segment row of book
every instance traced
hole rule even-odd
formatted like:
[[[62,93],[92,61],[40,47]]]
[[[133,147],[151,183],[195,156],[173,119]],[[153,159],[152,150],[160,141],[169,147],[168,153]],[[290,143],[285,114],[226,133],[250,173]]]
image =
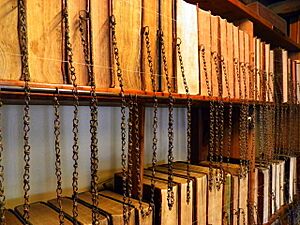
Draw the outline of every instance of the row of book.
[[[298,79],[300,71],[299,65],[296,70],[288,66],[288,52],[282,49],[271,50],[270,45],[253,36],[253,26],[250,21],[247,25],[241,23],[240,28],[229,22],[182,0],[148,1],[136,0],[132,1],[124,0],[90,0],[89,13],[82,13],[86,8],[86,1],[74,2],[70,3],[68,8],[70,24],[71,43],[73,47],[73,58],[78,85],[88,85],[89,80],[85,58],[92,57],[96,84],[98,88],[118,88],[117,70],[110,32],[112,25],[112,14],[114,17],[118,54],[123,76],[123,81],[126,89],[153,91],[151,76],[148,59],[148,47],[151,51],[153,72],[157,84],[156,91],[167,91],[166,74],[164,67],[168,72],[172,92],[186,93],[183,80],[179,53],[182,55],[184,70],[190,94],[242,99],[250,99],[274,101],[274,76],[276,90],[284,101],[288,101],[288,94],[289,74]],[[27,20],[29,67],[32,82],[60,84],[71,82],[66,64],[64,39],[65,31],[62,26],[64,17],[61,2],[57,0],[51,2],[43,0],[38,6],[32,1],[27,2]],[[1,62],[0,67],[0,80],[21,80],[21,60],[17,25],[18,11],[11,2],[1,7],[0,13],[7,16],[0,18],[0,26],[4,33],[10,33],[0,37]],[[81,37],[89,37],[89,56],[85,56]],[[164,35],[163,43],[159,41],[157,30],[162,30]],[[145,30],[149,30],[149,47],[145,41]],[[90,21],[89,30],[85,29],[86,21]],[[161,50],[164,44],[165,55]],[[83,35],[80,31],[80,23],[83,31]],[[180,42],[180,53],[177,46]],[[38,23],[35,18],[40,18]],[[164,55],[166,60],[164,65]]]

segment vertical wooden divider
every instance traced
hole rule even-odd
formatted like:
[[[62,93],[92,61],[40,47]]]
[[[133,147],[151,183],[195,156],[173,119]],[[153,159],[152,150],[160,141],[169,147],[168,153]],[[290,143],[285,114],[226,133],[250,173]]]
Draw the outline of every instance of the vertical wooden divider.
[[[133,159],[132,178],[132,185],[133,183],[132,192],[132,196],[135,198],[139,197],[138,196],[138,185],[139,185],[137,173],[139,167],[141,180],[140,182],[143,183],[144,165],[144,156],[145,158],[144,149],[144,139],[145,131],[144,133],[145,127],[145,106],[139,102],[138,101],[139,117],[139,137],[140,155],[140,159],[139,157],[140,163],[138,168],[137,162],[135,157],[137,153],[135,147],[137,143],[135,138],[133,134],[133,146],[132,153]],[[143,185],[141,185],[141,188],[143,188]],[[135,125],[133,122],[133,126]]]

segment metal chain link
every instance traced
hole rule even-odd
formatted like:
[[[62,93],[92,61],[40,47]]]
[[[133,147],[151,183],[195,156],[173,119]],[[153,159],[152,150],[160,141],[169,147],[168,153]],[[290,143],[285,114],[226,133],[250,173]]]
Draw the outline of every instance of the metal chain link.
[[[214,147],[215,149],[214,142],[214,138],[215,140],[214,134],[214,130],[215,116],[214,118],[215,112],[215,105],[213,101],[211,100],[210,103],[209,116],[210,126],[209,131],[210,135],[209,140],[209,148],[208,152],[209,158],[209,178],[208,182],[209,186],[209,190],[211,191],[213,190],[214,180],[214,176],[212,166],[214,154]],[[206,46],[202,45],[200,47],[201,55],[203,66],[204,73],[206,86],[208,95],[212,99],[212,84],[210,84],[207,69],[206,56],[205,58],[206,52],[205,47]]]
[[[3,141],[2,130],[2,126],[0,126],[0,223],[1,225],[5,225],[6,223],[5,214],[5,210],[6,200],[4,186],[4,171],[3,156],[4,150]],[[2,110],[3,104],[1,94],[1,89],[0,92],[0,122],[2,119]]]
[[[173,163],[174,159],[173,152],[174,147],[173,143],[174,137],[174,126],[173,109],[174,99],[172,93],[172,89],[170,79],[168,72],[168,67],[166,54],[163,31],[159,30],[161,31],[158,31],[158,36],[160,43],[163,63],[163,67],[165,75],[169,97],[169,101],[168,106],[169,112],[168,133],[168,186],[168,193],[167,197],[169,210],[171,210],[174,204],[175,200],[173,188]]]
[[[61,132],[60,131],[61,126],[59,125],[61,124],[60,120],[59,109],[60,105],[58,99],[59,95],[58,90],[58,88],[55,95],[54,93],[54,118],[55,116],[54,123],[54,131],[55,141],[54,145],[55,155],[55,173],[57,180],[56,194],[58,207],[59,209],[59,224],[62,225],[64,224],[64,215],[62,205],[62,179],[61,158],[60,137]]]
[[[79,110],[78,111],[79,104],[79,100],[77,82],[76,83],[77,78],[74,65],[73,64],[73,50],[70,38],[69,14],[68,9],[68,0],[65,0],[64,3],[63,15],[65,30],[66,49],[68,65],[68,70],[70,78],[72,84],[73,104],[74,107],[72,124],[73,142],[72,148],[73,152],[72,158],[73,160],[73,172],[72,185],[73,193],[72,197],[73,201],[73,207],[72,212],[73,216],[74,224],[78,224],[77,218],[78,216],[78,175],[79,177],[78,170],[79,148],[78,142],[79,134],[78,136],[79,128],[79,120],[78,116]]]
[[[177,51],[180,64],[181,72],[183,80],[183,82],[187,98],[187,134],[186,132],[187,136],[187,198],[186,200],[188,204],[190,203],[191,195],[190,183],[191,181],[190,173],[191,155],[191,114],[192,100],[190,96],[189,88],[187,82],[185,74],[184,66],[183,62],[183,58],[181,52],[181,44],[182,42],[180,38],[177,38]]]
[[[88,10],[80,11],[79,20],[79,28],[81,35],[81,39],[85,61],[87,68],[88,75],[89,79],[89,83],[91,87],[90,92],[91,97],[90,104],[90,112],[91,116],[90,123],[91,145],[90,143],[91,155],[91,190],[93,207],[92,210],[92,224],[94,225],[99,224],[99,218],[100,214],[98,213],[99,199],[98,193],[97,184],[99,180],[98,173],[99,156],[98,141],[97,133],[98,129],[98,103],[96,95],[96,91],[95,78],[93,70],[93,62],[91,46],[92,46],[91,18],[90,19],[91,14]],[[90,39],[87,38],[88,35],[85,32],[84,23],[85,21],[86,31],[90,26]]]
[[[146,210],[142,208],[142,196],[139,196],[139,207],[143,217],[151,215],[150,214],[154,208],[155,186],[155,176],[157,160],[157,146],[158,140],[157,136],[158,122],[158,100],[156,94],[156,81],[154,73],[153,64],[153,59],[151,55],[151,48],[149,34],[149,28],[148,26],[144,28],[145,41],[147,50],[147,55],[148,65],[151,77],[152,88],[154,95],[153,100],[154,98],[153,109],[153,120],[152,127],[153,131],[152,138],[152,165],[151,188],[150,201],[148,209]],[[141,183],[138,185],[142,185]]]
[[[116,28],[116,20],[114,15],[113,14],[110,18],[110,26],[112,41],[112,45],[115,62],[115,63],[117,67],[116,71],[120,89],[121,103],[121,154],[122,174],[122,178],[123,200],[123,221],[124,225],[128,225],[129,223],[130,214],[130,210],[128,210],[127,201],[128,203],[127,188],[127,181],[126,160],[126,155],[125,151],[126,147],[126,105],[127,105],[124,92],[123,76],[120,61],[119,50],[117,45]]]

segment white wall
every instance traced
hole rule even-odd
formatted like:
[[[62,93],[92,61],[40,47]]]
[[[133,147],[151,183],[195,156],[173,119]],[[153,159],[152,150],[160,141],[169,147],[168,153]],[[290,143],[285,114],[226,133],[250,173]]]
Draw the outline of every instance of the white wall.
[[[31,118],[30,131],[31,156],[30,169],[31,176],[30,181],[31,187],[30,196],[46,193],[54,193],[56,185],[56,179],[54,171],[54,163],[55,161],[54,148],[53,122],[54,118],[52,106],[31,106],[30,114]],[[22,120],[23,112],[23,106],[7,105],[2,107],[2,119],[1,123],[3,131],[5,176],[5,193],[8,199],[17,199],[21,200],[23,193],[22,187],[23,161],[23,124]],[[121,152],[120,143],[120,109],[117,107],[101,107],[99,112],[100,128],[99,132],[100,162],[100,171],[111,171],[116,169],[120,169],[120,156]],[[63,181],[64,189],[70,189],[72,180],[72,134],[73,106],[61,106],[61,138]],[[79,161],[79,184],[81,188],[86,188],[89,186],[90,174],[90,154],[89,145],[90,141],[89,124],[89,119],[90,113],[88,107],[80,107],[80,111],[79,142],[80,146]],[[186,109],[174,108],[175,131],[174,152],[175,159],[182,160],[186,159]],[[168,139],[167,135],[168,117],[168,108],[159,108],[159,139],[158,160],[167,160]],[[146,111],[145,152],[145,164],[150,163],[152,155],[151,151],[152,137],[152,109],[147,107]]]

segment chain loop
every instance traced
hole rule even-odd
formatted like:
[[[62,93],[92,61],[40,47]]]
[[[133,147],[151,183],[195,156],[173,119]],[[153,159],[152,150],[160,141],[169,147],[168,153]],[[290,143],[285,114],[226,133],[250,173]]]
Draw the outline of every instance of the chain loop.
[[[187,199],[186,199],[188,204],[190,203],[191,195],[190,185],[191,179],[190,174],[191,154],[191,116],[192,98],[191,100],[189,89],[186,78],[185,73],[182,55],[181,52],[181,39],[179,38],[177,38],[177,51],[180,64],[184,87],[186,92],[187,100],[187,147],[187,194]]]
[[[160,43],[163,62],[163,67],[167,84],[167,88],[169,96],[169,102],[168,106],[169,112],[168,133],[168,141],[169,139],[168,148],[168,195],[167,197],[169,210],[171,210],[174,204],[175,199],[174,195],[173,186],[173,163],[174,159],[173,152],[174,147],[173,143],[174,137],[174,126],[173,109],[174,99],[172,94],[170,78],[168,72],[168,67],[166,53],[164,41],[164,36],[162,31],[158,31],[158,36]]]

